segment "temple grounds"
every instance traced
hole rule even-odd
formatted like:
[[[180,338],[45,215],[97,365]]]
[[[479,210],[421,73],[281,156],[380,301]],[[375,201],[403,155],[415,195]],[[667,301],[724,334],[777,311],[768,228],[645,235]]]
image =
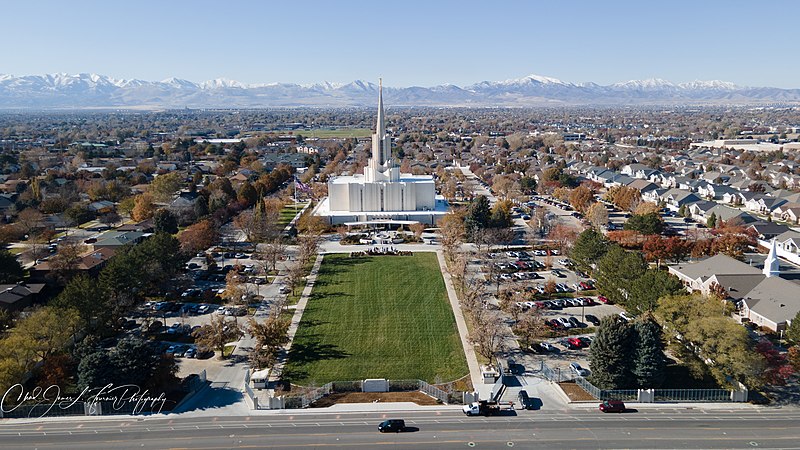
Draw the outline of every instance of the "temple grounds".
[[[303,385],[320,385],[330,381],[352,381],[370,378],[385,378],[394,380],[421,379],[430,382],[444,382],[460,378],[469,373],[435,252],[403,256],[368,256],[352,257],[347,254],[329,254],[325,256],[310,298],[291,348],[288,363],[284,371],[284,379]]]

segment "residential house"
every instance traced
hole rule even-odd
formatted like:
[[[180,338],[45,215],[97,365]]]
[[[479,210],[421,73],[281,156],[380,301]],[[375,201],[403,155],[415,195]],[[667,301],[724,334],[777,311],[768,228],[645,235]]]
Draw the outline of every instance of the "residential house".
[[[724,200],[724,194],[734,194],[738,191],[729,186],[718,184],[706,184],[697,190],[697,193],[704,198],[716,200]]]
[[[677,211],[681,206],[690,204],[696,202],[701,201],[701,198],[694,193],[676,188],[673,188],[666,192],[662,197],[662,198],[670,209]]]
[[[32,305],[38,298],[41,293],[45,288],[45,284],[34,283],[28,284],[20,282],[16,284],[8,284],[0,285],[0,308],[9,312],[19,311]]]
[[[716,184],[724,184],[728,182],[731,178],[729,175],[714,171],[706,172],[701,174],[701,178],[709,183]]]
[[[116,250],[126,245],[132,244],[134,245],[140,242],[150,234],[134,231],[123,231],[111,230],[100,234],[97,238],[88,239],[85,243],[90,244],[95,251],[105,248]]]
[[[80,256],[74,270],[77,272],[84,273],[95,278],[100,271],[113,256],[116,252],[116,248],[110,246],[106,246],[91,251]],[[37,281],[52,281],[53,277],[51,275],[53,271],[49,264],[49,260],[45,260],[31,267],[30,274],[30,279]]]
[[[800,224],[800,204],[794,203],[782,205],[786,206],[780,216],[782,220],[795,224]]]
[[[639,190],[643,194],[650,191],[658,189],[657,185],[651,182],[646,179],[635,179],[627,186]]]
[[[718,204],[706,212],[705,220],[713,214],[717,217],[718,224],[720,220],[728,223],[733,220],[739,221],[743,224],[747,224],[755,222],[759,219],[744,211],[733,208],[723,205]]]
[[[88,209],[96,214],[104,214],[112,212],[115,210],[115,205],[113,202],[106,200],[102,200],[93,202],[88,205]]]
[[[708,295],[716,285],[722,286],[728,296],[739,308],[738,317],[774,331],[785,330],[800,309],[800,285],[779,276],[780,263],[772,250],[763,270],[721,254],[696,262],[669,266],[669,272],[679,278],[690,291],[699,291]]]
[[[758,239],[764,241],[768,241],[790,230],[786,225],[779,224],[772,222],[762,221],[758,221],[749,224],[747,228],[754,230]]]

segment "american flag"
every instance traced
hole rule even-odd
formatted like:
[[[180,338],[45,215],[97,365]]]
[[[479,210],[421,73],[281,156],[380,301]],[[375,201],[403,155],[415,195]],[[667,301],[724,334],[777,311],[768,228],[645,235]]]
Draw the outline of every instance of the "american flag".
[[[307,193],[311,193],[313,191],[312,190],[310,186],[303,183],[299,180],[297,176],[294,176],[294,181],[297,189],[303,192]]]

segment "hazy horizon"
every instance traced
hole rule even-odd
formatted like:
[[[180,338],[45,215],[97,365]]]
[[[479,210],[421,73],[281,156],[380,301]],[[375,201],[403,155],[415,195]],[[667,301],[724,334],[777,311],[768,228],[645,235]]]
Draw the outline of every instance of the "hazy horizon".
[[[0,73],[20,76],[59,73],[95,73],[119,79],[163,80],[172,77],[198,82],[224,78],[247,84],[294,83],[305,85],[324,82],[345,84],[355,80],[375,82],[382,76],[390,87],[453,85],[463,86],[484,81],[501,81],[536,74],[572,83],[593,82],[604,85],[633,80],[659,78],[675,83],[715,80],[731,82],[739,86],[799,88],[796,78],[800,63],[794,54],[796,40],[791,26],[767,20],[771,15],[793,18],[800,14],[800,2],[776,1],[757,6],[749,2],[712,1],[702,2],[674,1],[667,4],[627,0],[610,3],[583,1],[564,3],[526,2],[492,3],[472,1],[406,2],[401,6],[379,2],[305,2],[302,9],[295,5],[246,1],[220,3],[207,1],[71,2],[44,1],[34,3],[13,0],[3,4],[7,19],[8,52],[0,62]]]

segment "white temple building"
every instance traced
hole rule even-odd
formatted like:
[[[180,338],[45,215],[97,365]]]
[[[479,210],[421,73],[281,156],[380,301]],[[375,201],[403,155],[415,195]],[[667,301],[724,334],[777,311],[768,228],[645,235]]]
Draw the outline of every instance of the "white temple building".
[[[328,197],[322,200],[314,210],[314,214],[321,216],[331,225],[345,224],[350,225],[402,224],[418,222],[435,225],[448,211],[448,206],[443,197],[436,195],[435,184],[432,176],[401,173],[399,167],[391,154],[391,137],[386,132],[381,83],[379,91],[376,131],[372,138],[372,155],[362,174],[332,177],[328,182]]]

